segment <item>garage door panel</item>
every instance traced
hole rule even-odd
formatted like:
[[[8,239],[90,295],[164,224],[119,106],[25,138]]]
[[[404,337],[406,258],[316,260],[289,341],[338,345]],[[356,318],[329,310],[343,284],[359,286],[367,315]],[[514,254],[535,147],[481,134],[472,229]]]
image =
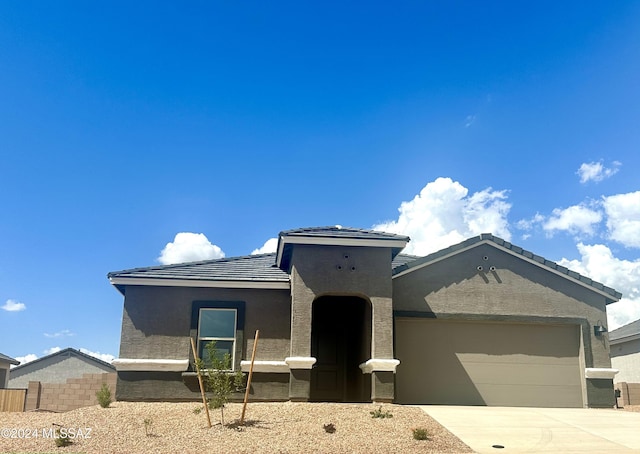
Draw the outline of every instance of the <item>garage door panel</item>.
[[[579,357],[579,327],[571,325],[516,324],[482,322],[460,322],[426,319],[397,318],[396,323],[396,357],[401,361],[396,374],[396,400],[401,403],[569,407],[581,407],[583,403]]]
[[[554,386],[573,386],[580,385],[580,380],[573,365],[554,365],[551,367],[547,364],[517,363],[513,364],[505,363],[473,363],[463,362],[465,371],[472,381],[477,384],[482,383],[500,384],[507,385],[515,383],[524,384]]]
[[[501,385],[481,384],[477,386],[478,393],[482,396],[486,403],[483,405],[502,406],[519,406],[542,407],[574,407],[577,398],[581,399],[581,395],[574,386],[554,386],[550,390],[548,386],[522,385]],[[552,404],[548,403],[552,395],[553,400]]]

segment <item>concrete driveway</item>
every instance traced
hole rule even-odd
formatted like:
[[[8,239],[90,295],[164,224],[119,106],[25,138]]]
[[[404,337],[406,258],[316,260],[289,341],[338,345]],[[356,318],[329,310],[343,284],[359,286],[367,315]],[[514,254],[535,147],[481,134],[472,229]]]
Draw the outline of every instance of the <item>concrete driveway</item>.
[[[596,452],[601,453],[640,453],[640,413],[633,413],[622,410],[602,409],[578,409],[491,407],[439,406],[419,406],[427,413],[478,453],[539,452],[570,453]]]

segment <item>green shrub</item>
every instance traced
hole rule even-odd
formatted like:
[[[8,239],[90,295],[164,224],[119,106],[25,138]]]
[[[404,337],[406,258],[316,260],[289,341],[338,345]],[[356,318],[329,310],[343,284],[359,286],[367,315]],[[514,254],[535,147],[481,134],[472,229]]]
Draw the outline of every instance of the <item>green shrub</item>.
[[[417,440],[427,440],[429,439],[429,435],[426,429],[422,428],[413,428],[412,430],[413,434],[413,438]]]
[[[112,402],[112,397],[111,392],[108,386],[103,383],[101,389],[96,392],[96,396],[99,404],[102,408],[108,408]]]
[[[153,420],[150,418],[145,418],[144,421],[145,434],[147,437],[152,435],[152,430]]]
[[[71,445],[73,442],[68,433],[61,433],[60,428],[56,428],[55,432],[55,436],[54,440],[57,447],[65,447]]]
[[[393,416],[388,410],[382,411],[382,407],[381,406],[377,409],[369,412],[372,416],[372,418],[383,418],[381,419],[388,418],[392,418]]]

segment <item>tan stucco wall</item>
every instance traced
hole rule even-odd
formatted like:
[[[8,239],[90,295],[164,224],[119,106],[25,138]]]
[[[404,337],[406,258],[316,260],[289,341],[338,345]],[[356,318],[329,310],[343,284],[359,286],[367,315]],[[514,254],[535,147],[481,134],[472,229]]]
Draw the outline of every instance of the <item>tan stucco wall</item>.
[[[611,345],[611,363],[613,368],[620,371],[614,378],[615,383],[623,382],[632,383],[640,383],[640,338],[635,340],[618,344]]]

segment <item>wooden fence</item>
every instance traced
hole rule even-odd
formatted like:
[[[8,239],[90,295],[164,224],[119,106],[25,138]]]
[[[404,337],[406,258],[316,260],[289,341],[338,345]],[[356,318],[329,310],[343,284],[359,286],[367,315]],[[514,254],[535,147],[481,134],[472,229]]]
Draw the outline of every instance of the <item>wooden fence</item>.
[[[0,412],[23,412],[25,405],[26,389],[0,389]]]

